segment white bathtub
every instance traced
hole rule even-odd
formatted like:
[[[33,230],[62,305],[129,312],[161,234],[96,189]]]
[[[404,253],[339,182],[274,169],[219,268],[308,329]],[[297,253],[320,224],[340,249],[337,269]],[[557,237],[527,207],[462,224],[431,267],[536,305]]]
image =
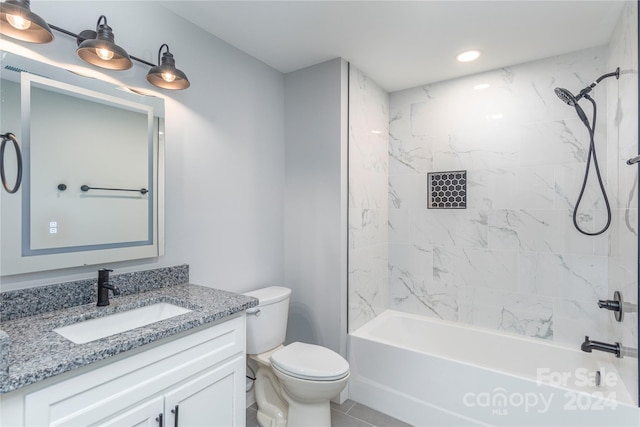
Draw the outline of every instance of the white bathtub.
[[[486,425],[511,426],[640,426],[640,411],[632,401],[613,364],[614,357],[601,352],[586,353],[579,350],[537,340],[469,327],[459,324],[389,310],[351,334],[349,340],[349,360],[352,367],[348,393],[352,399],[415,426],[465,426]],[[600,371],[601,386],[595,387],[595,371]]]

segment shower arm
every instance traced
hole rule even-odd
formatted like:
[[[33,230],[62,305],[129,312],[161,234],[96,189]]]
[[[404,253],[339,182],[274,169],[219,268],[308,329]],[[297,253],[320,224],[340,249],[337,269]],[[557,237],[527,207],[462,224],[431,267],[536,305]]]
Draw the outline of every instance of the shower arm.
[[[620,69],[618,66],[615,71],[610,73],[605,74],[598,78],[595,82],[597,84],[599,83],[606,78],[615,76],[618,80],[620,76]]]
[[[580,92],[576,97],[576,101],[583,97],[585,97],[588,93],[592,91],[594,87],[598,84],[603,80],[609,77],[616,77],[616,79],[619,79],[620,75],[620,69],[618,66],[615,71],[610,73],[605,74],[601,76],[593,82],[593,83],[582,90]]]

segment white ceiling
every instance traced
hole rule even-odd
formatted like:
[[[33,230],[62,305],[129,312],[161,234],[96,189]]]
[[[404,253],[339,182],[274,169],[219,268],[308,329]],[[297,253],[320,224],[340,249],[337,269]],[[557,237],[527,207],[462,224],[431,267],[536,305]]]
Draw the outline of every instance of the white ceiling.
[[[170,1],[162,3],[177,14],[230,44],[284,73],[293,71],[338,57],[346,59],[390,92],[456,77],[574,51],[607,43],[622,9],[624,1],[560,0],[465,1],[449,0],[431,1]],[[483,54],[475,63],[460,64],[455,61],[456,54],[470,48],[480,49]]]

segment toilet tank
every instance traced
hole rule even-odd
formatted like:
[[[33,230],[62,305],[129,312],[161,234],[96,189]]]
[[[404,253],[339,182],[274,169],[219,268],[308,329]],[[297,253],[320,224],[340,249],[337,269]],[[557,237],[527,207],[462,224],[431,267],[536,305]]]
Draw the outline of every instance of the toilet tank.
[[[273,286],[256,290],[245,294],[245,295],[257,298],[259,302],[258,306],[247,310],[247,354],[259,354],[272,349],[283,343],[285,339],[288,317],[288,312],[291,289],[283,287]]]

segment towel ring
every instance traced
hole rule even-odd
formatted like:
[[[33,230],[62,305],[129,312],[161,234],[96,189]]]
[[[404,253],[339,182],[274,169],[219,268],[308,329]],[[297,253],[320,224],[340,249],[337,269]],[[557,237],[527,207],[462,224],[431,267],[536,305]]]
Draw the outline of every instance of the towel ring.
[[[20,186],[22,179],[23,164],[21,151],[17,140],[14,134],[10,133],[0,135],[2,139],[0,146],[0,178],[6,191],[11,194],[16,193]],[[5,174],[4,161],[6,144],[8,140],[12,141],[16,154],[16,158],[18,167],[16,181],[13,188],[9,187]]]

